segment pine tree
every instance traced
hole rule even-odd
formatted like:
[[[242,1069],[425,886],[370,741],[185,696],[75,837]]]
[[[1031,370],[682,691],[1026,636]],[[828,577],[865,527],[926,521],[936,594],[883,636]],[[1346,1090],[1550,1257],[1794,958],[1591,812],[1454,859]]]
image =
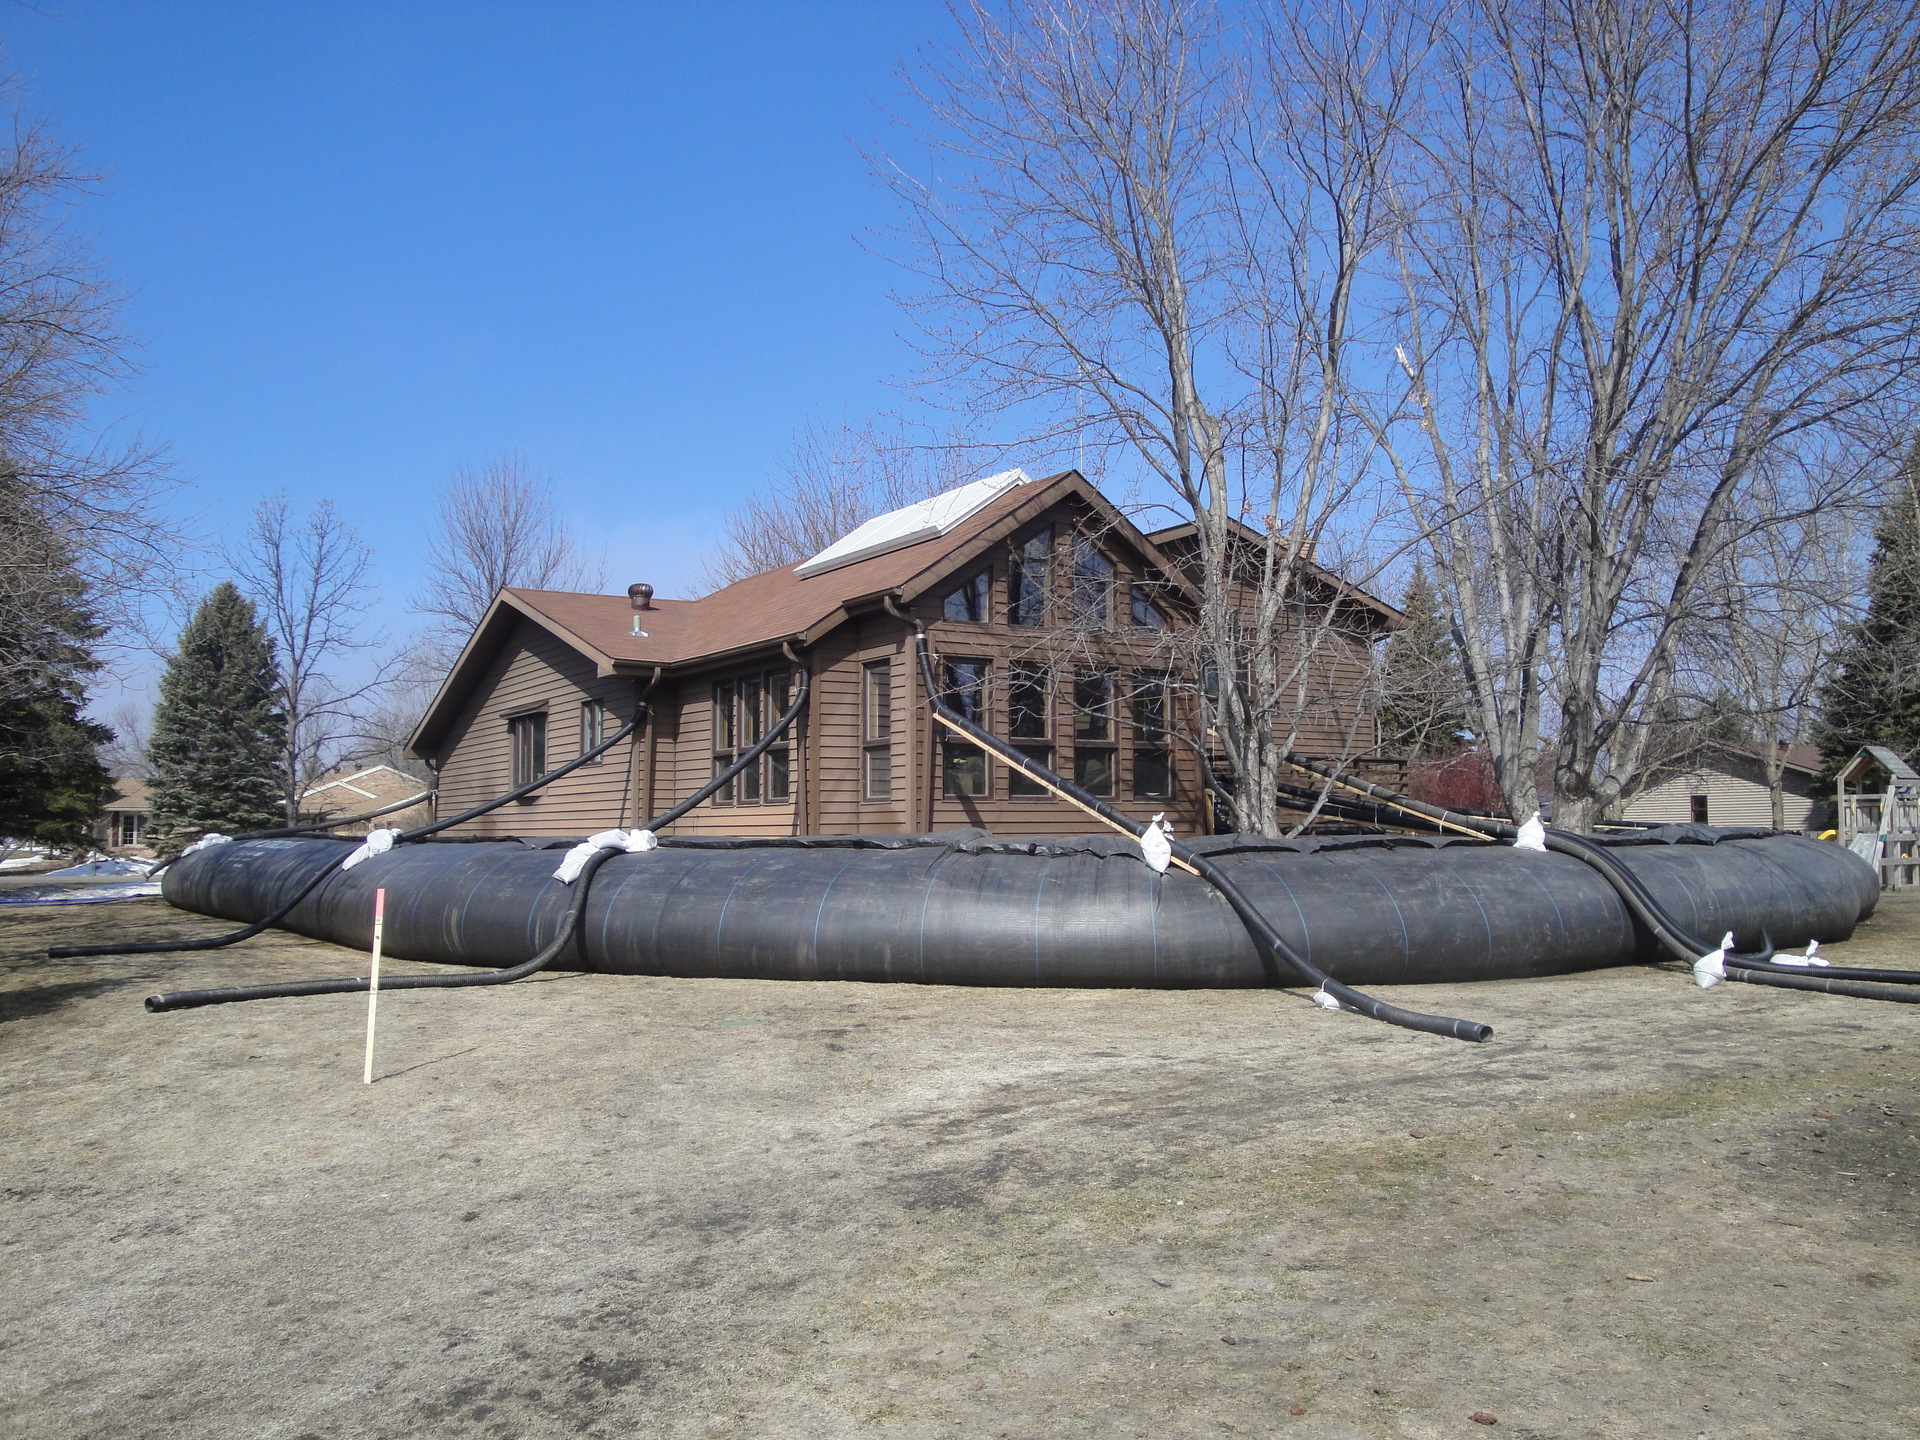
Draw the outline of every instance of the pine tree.
[[[1876,545],[1867,580],[1868,609],[1837,655],[1832,677],[1823,690],[1823,716],[1818,740],[1831,778],[1863,744],[1881,745],[1910,760],[1920,749],[1920,451],[1917,447],[1876,530]]]
[[[1381,703],[1377,713],[1380,745],[1387,754],[1415,757],[1456,748],[1458,733],[1469,728],[1464,704],[1464,687],[1456,648],[1436,591],[1422,566],[1417,563],[1400,606],[1407,623],[1389,639],[1381,674]]]
[[[84,719],[85,677],[99,668],[91,646],[104,633],[87,606],[70,549],[36,506],[10,485],[0,487],[0,631],[0,833],[9,839],[72,847],[84,843],[106,796],[110,777],[97,758],[96,747],[112,739],[112,731]]]
[[[167,854],[208,832],[233,833],[281,824],[286,721],[278,702],[281,683],[272,639],[258,622],[253,605],[229,582],[223,582],[207,596],[182,634],[161,683],[149,755],[156,776],[152,796],[156,848]]]

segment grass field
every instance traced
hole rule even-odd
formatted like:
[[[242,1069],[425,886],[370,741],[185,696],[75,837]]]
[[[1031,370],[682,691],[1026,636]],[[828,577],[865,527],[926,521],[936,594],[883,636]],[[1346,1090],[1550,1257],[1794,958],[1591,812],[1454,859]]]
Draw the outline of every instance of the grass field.
[[[149,1017],[139,1001],[154,989],[364,970],[359,954],[283,934],[200,955],[50,962],[47,944],[225,929],[152,901],[0,913],[0,1241],[0,1429],[21,1437],[845,1437],[1629,1437],[1887,1437],[1920,1433],[1918,1008],[1729,984],[1701,993],[1678,972],[1633,968],[1559,979],[1378,992],[1401,1003],[1493,1022],[1485,1047],[1413,1035],[1266,992],[1037,991],[551,975],[503,989],[384,996],[378,1084],[360,1085],[363,998],[285,1000]],[[1920,900],[1892,899],[1834,962],[1920,965]]]

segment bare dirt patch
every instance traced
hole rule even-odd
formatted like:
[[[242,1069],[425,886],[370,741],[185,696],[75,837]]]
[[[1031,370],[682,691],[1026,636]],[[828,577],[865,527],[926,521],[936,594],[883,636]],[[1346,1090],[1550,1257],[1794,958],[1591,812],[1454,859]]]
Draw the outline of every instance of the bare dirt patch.
[[[152,990],[363,970],[364,956],[289,935],[196,955],[49,962],[47,944],[224,929],[155,901],[0,913],[0,1274],[0,1425],[28,1437],[1037,1437],[1854,1437],[1918,1434],[1916,1008],[1729,984],[1701,993],[1676,972],[1626,969],[1555,980],[1381,991],[1403,1004],[1492,1021],[1498,1035],[1484,1048],[1396,1031],[1273,993],[1033,991],[552,975],[506,989],[385,996],[378,1085],[359,1084],[363,999],[327,996],[149,1017],[139,1003]],[[1920,900],[1892,899],[1835,963],[1920,963]]]

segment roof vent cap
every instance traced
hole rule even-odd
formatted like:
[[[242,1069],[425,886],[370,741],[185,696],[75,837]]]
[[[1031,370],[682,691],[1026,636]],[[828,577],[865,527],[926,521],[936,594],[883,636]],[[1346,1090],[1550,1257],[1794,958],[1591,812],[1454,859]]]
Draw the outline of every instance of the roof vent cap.
[[[632,608],[637,611],[650,610],[654,587],[644,582],[629,585],[628,594]]]

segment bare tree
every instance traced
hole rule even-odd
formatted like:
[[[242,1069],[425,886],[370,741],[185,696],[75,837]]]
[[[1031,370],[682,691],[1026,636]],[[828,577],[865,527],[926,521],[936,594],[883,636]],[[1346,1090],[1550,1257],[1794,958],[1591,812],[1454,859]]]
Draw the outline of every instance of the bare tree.
[[[139,443],[116,447],[102,441],[94,427],[94,406],[129,376],[132,342],[119,323],[120,296],[67,224],[64,212],[87,192],[91,178],[77,169],[74,154],[14,110],[13,134],[0,147],[0,529],[0,700],[22,697],[44,684],[43,646],[49,609],[65,606],[77,580],[86,610],[106,623],[89,648],[109,648],[138,630],[140,604],[175,575],[185,545],[156,508],[169,479],[157,450]],[[0,103],[18,106],[17,86],[0,80]]]
[[[980,458],[993,452],[955,433],[931,438],[889,419],[875,417],[858,424],[811,422],[794,433],[786,459],[769,485],[727,514],[724,539],[706,566],[706,581],[715,588],[811,557],[872,517],[960,486],[977,477]]]
[[[413,602],[415,611],[429,617],[428,641],[438,657],[447,662],[464,644],[502,588],[584,588],[604,584],[604,570],[565,527],[556,513],[550,481],[518,456],[509,455],[481,467],[458,469],[440,498],[438,532],[430,539],[426,554],[426,583]]]
[[[1385,39],[1283,12],[1267,43],[1229,26],[1210,5],[1176,0],[1062,0],[960,7],[961,44],[929,66],[918,86],[935,180],[904,164],[886,171],[900,197],[923,289],[915,295],[939,381],[970,388],[977,404],[1023,426],[1035,444],[1074,434],[1105,460],[1140,469],[1159,482],[1163,505],[1197,527],[1200,671],[1209,677],[1208,731],[1231,775],[1242,827],[1272,833],[1286,757],[1316,731],[1316,746],[1368,749],[1362,684],[1342,699],[1343,725],[1315,725],[1323,687],[1354,651],[1349,594],[1325,573],[1336,562],[1363,584],[1382,558],[1369,552],[1382,501],[1369,460],[1377,438],[1355,411],[1356,287],[1387,236],[1382,184],[1422,44],[1419,26],[1388,19]]]
[[[1537,760],[1550,747],[1557,823],[1580,828],[1613,808],[1646,765],[1673,695],[1683,639],[1713,605],[1711,578],[1732,555],[1857,494],[1852,473],[1794,459],[1911,402],[1920,352],[1920,213],[1913,202],[1920,175],[1920,10],[1910,3],[1743,0],[1706,10],[1664,0],[1527,0],[1452,11],[1423,109],[1404,122],[1421,145],[1398,172],[1400,312],[1394,321],[1408,404],[1380,426],[1452,604],[1475,717],[1514,813],[1534,808]]]
[[[360,714],[383,690],[395,665],[375,664],[353,680],[340,672],[349,657],[378,647],[380,639],[362,634],[359,623],[371,604],[367,586],[372,553],[329,501],[321,501],[304,517],[295,517],[285,496],[272,496],[257,506],[245,539],[232,560],[235,574],[274,640],[278,654],[286,738],[282,767],[287,824],[298,824],[300,800],[306,789],[343,757],[359,727]]]

